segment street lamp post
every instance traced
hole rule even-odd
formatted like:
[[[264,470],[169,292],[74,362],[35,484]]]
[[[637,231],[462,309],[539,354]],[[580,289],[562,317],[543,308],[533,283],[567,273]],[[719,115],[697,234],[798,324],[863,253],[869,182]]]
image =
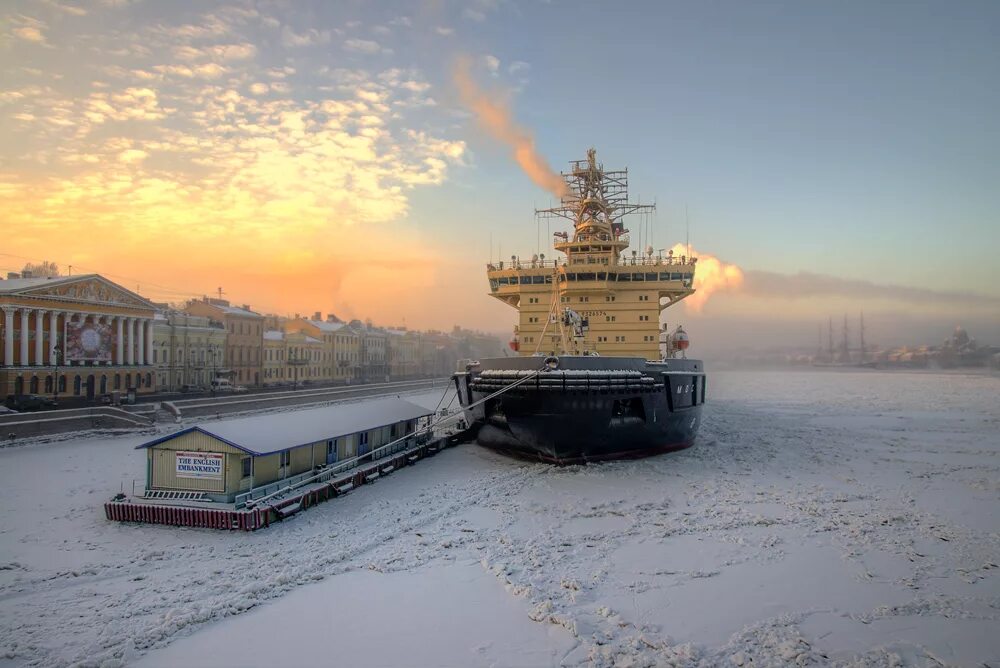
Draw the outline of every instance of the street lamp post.
[[[58,338],[52,350],[52,354],[54,362],[53,396],[53,401],[55,405],[58,405],[59,380],[59,362],[62,355],[62,351],[59,345]]]

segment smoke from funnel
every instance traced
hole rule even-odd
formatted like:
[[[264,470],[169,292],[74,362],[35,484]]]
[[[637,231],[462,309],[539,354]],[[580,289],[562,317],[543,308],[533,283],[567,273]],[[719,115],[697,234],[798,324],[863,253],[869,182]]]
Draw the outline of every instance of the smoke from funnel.
[[[516,124],[504,101],[480,89],[471,75],[471,64],[469,58],[460,58],[456,62],[453,72],[453,79],[464,105],[475,113],[480,124],[496,139],[512,147],[514,159],[534,183],[560,198],[567,193],[567,187],[562,177],[550,168],[545,158],[537,153],[532,136],[527,131]]]
[[[693,285],[696,292],[685,299],[683,303],[695,312],[700,312],[708,299],[713,293],[721,291],[736,291],[743,285],[744,277],[742,269],[736,265],[726,263],[711,254],[702,253],[691,248],[691,257],[698,257]],[[687,255],[688,249],[682,244],[676,244],[672,249],[675,257]]]

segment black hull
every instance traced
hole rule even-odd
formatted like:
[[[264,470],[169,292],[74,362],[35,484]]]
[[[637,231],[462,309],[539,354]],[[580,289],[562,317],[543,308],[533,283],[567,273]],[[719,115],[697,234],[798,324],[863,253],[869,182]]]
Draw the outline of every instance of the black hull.
[[[633,366],[632,374],[641,369],[643,383],[632,382],[632,387],[610,384],[606,378],[616,376],[615,362],[630,358],[601,358],[596,368],[591,358],[562,358],[560,369],[570,371],[571,382],[560,385],[557,373],[549,373],[489,398],[511,380],[489,382],[488,374],[532,373],[522,362],[510,369],[512,360],[493,360],[486,375],[479,375],[474,368],[467,374],[456,374],[456,383],[463,406],[474,406],[469,417],[480,426],[477,439],[480,444],[518,457],[560,464],[570,464],[612,459],[637,458],[693,446],[700,422],[705,393],[705,380],[700,361],[678,360],[666,368],[661,364]],[[538,358],[514,358],[534,361],[537,368]]]

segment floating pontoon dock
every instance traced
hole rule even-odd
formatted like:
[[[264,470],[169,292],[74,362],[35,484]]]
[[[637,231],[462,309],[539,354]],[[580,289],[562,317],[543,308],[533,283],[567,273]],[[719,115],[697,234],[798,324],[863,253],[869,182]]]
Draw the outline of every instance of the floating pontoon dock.
[[[147,452],[147,482],[141,495],[121,496],[104,505],[108,520],[252,531],[289,516],[309,506],[333,498],[428,456],[468,436],[434,437],[418,425],[434,412],[401,399],[391,398],[201,424],[152,440],[137,447]]]

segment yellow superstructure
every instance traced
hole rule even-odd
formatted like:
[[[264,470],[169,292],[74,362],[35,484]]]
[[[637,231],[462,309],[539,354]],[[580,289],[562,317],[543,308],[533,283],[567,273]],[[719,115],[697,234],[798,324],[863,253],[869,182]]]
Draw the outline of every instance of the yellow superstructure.
[[[486,265],[492,296],[519,310],[519,322],[515,329],[515,347],[521,355],[569,353],[660,358],[660,312],[691,294],[697,259],[657,253],[648,247],[642,255],[635,251],[625,254],[630,242],[629,232],[620,221],[624,215],[651,210],[651,206],[627,202],[627,172],[607,172],[596,161],[596,151],[590,149],[587,160],[574,162],[571,172],[563,174],[568,191],[557,208],[542,210],[538,214],[567,218],[574,223],[573,235],[558,233],[554,248],[567,256],[561,260],[547,260],[542,256],[524,260],[518,257]],[[570,315],[583,327],[566,327]]]

